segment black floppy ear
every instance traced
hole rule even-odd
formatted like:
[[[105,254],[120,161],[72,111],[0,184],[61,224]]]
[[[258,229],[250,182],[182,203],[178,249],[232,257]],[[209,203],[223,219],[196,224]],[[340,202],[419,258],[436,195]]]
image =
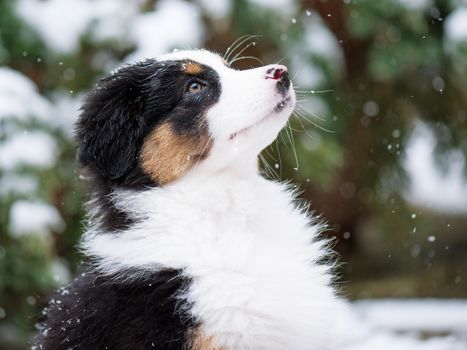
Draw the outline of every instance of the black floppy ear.
[[[142,116],[143,110],[140,82],[141,77],[136,67],[127,67],[118,71],[111,76],[100,80],[84,101],[81,114],[76,126],[76,140],[78,147],[78,161],[83,166],[90,166],[96,169],[105,177],[112,180],[116,180],[123,177],[136,166],[138,154],[145,128],[145,122]]]

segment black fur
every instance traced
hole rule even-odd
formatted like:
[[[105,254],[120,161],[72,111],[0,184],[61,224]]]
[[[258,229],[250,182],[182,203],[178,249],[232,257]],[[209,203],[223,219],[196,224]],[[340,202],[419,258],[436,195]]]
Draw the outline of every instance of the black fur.
[[[77,159],[82,175],[90,185],[92,217],[98,221],[90,224],[103,233],[125,234],[124,230],[132,225],[134,221],[112,203],[112,193],[119,188],[138,189],[159,185],[147,175],[139,164],[140,152],[146,138],[156,126],[162,123],[170,123],[172,130],[179,134],[199,135],[203,132],[205,111],[218,100],[221,93],[219,77],[215,71],[205,65],[195,76],[184,71],[184,65],[189,61],[164,61],[148,60],[141,63],[124,67],[107,77],[100,80],[86,98],[76,127]],[[118,276],[108,276],[90,268],[66,288],[59,291],[45,310],[41,331],[34,340],[34,348],[47,350],[155,349],[185,349],[188,345],[190,333],[197,323],[188,316],[189,303],[181,298],[181,293],[189,287],[190,280],[178,270],[163,270],[156,273],[121,271]],[[194,94],[187,89],[193,81],[199,81],[205,88]]]
[[[82,166],[90,166],[100,172],[104,177],[121,186],[130,187],[150,185],[151,181],[138,165],[139,152],[145,138],[155,125],[168,120],[176,131],[183,133],[194,133],[201,126],[200,121],[207,109],[218,100],[220,93],[219,77],[215,71],[203,65],[203,72],[195,79],[202,79],[208,86],[202,91],[195,95],[186,94],[186,87],[194,78],[183,71],[184,61],[162,61],[147,60],[141,63],[125,67],[108,77],[101,80],[86,99],[77,125],[76,140],[78,144],[78,160]]]
[[[172,350],[187,349],[189,344],[189,335],[196,325],[195,320],[191,319],[186,311],[189,307],[187,301],[182,299],[181,294],[189,286],[190,280],[182,275],[180,270],[163,270],[155,274],[149,274],[137,280],[122,280],[115,276],[103,276],[93,272],[83,273],[68,286],[59,290],[49,303],[46,313],[46,319],[34,342],[35,349],[58,350],[124,350],[157,349]],[[129,275],[133,274],[130,270]]]
[[[281,76],[276,85],[277,90],[284,96],[288,93],[290,85],[290,80],[288,74],[288,72],[283,72]]]
[[[126,213],[116,208],[112,200],[111,194],[116,186],[112,184],[112,181],[107,179],[103,176],[94,170],[89,168],[81,169],[81,175],[87,180],[90,196],[93,200],[90,204],[88,209],[98,213],[90,218],[89,225],[98,226],[105,232],[119,232],[128,229],[131,225],[135,223],[134,219],[129,217]],[[93,222],[93,220],[98,220],[98,222]]]

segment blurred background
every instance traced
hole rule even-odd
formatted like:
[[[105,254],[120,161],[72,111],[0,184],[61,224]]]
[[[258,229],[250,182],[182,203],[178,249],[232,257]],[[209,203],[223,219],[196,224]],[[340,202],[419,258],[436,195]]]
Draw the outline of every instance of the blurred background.
[[[175,48],[203,47],[223,53],[237,39],[235,68],[242,69],[259,66],[257,58],[267,64],[279,62],[288,65],[299,96],[297,112],[279,138],[263,155],[262,166],[268,177],[299,183],[303,197],[311,201],[313,210],[329,222],[328,236],[335,238],[335,248],[341,254],[340,283],[343,294],[350,299],[395,298],[467,298],[467,0],[152,0],[2,0],[0,4],[0,196],[0,349],[24,349],[48,294],[71,279],[81,257],[75,245],[83,231],[83,203],[86,199],[74,165],[73,125],[83,96],[97,79],[121,64],[159,55]]]

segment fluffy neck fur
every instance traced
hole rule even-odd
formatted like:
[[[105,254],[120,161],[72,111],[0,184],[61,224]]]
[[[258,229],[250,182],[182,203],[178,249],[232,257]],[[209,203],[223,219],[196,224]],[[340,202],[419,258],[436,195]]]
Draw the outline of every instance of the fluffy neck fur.
[[[121,273],[130,268],[139,268],[141,272],[163,268],[182,269],[193,281],[183,297],[191,303],[193,317],[201,322],[206,333],[227,349],[332,349],[330,327],[340,305],[330,285],[329,267],[319,263],[327,255],[326,242],[317,240],[321,227],[308,217],[303,209],[297,208],[293,192],[283,184],[265,180],[254,171],[223,172],[207,176],[194,172],[172,185],[140,191],[121,191],[114,194],[113,200],[117,208],[128,214],[136,223],[130,228],[117,234],[96,232],[91,227],[83,242],[84,249],[96,262],[99,269],[106,273]]]

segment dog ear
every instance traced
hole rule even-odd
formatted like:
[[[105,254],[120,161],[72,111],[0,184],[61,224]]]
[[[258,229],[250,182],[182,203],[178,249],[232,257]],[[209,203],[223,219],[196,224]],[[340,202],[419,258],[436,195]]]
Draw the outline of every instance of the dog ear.
[[[78,147],[77,158],[82,167],[90,166],[94,168],[107,178],[113,180],[117,180],[123,177],[136,166],[139,148],[144,134],[145,122],[142,116],[143,110],[140,82],[141,76],[138,71],[138,67],[131,66],[121,69],[112,75],[99,81],[84,101],[81,114],[76,126],[76,140]]]

